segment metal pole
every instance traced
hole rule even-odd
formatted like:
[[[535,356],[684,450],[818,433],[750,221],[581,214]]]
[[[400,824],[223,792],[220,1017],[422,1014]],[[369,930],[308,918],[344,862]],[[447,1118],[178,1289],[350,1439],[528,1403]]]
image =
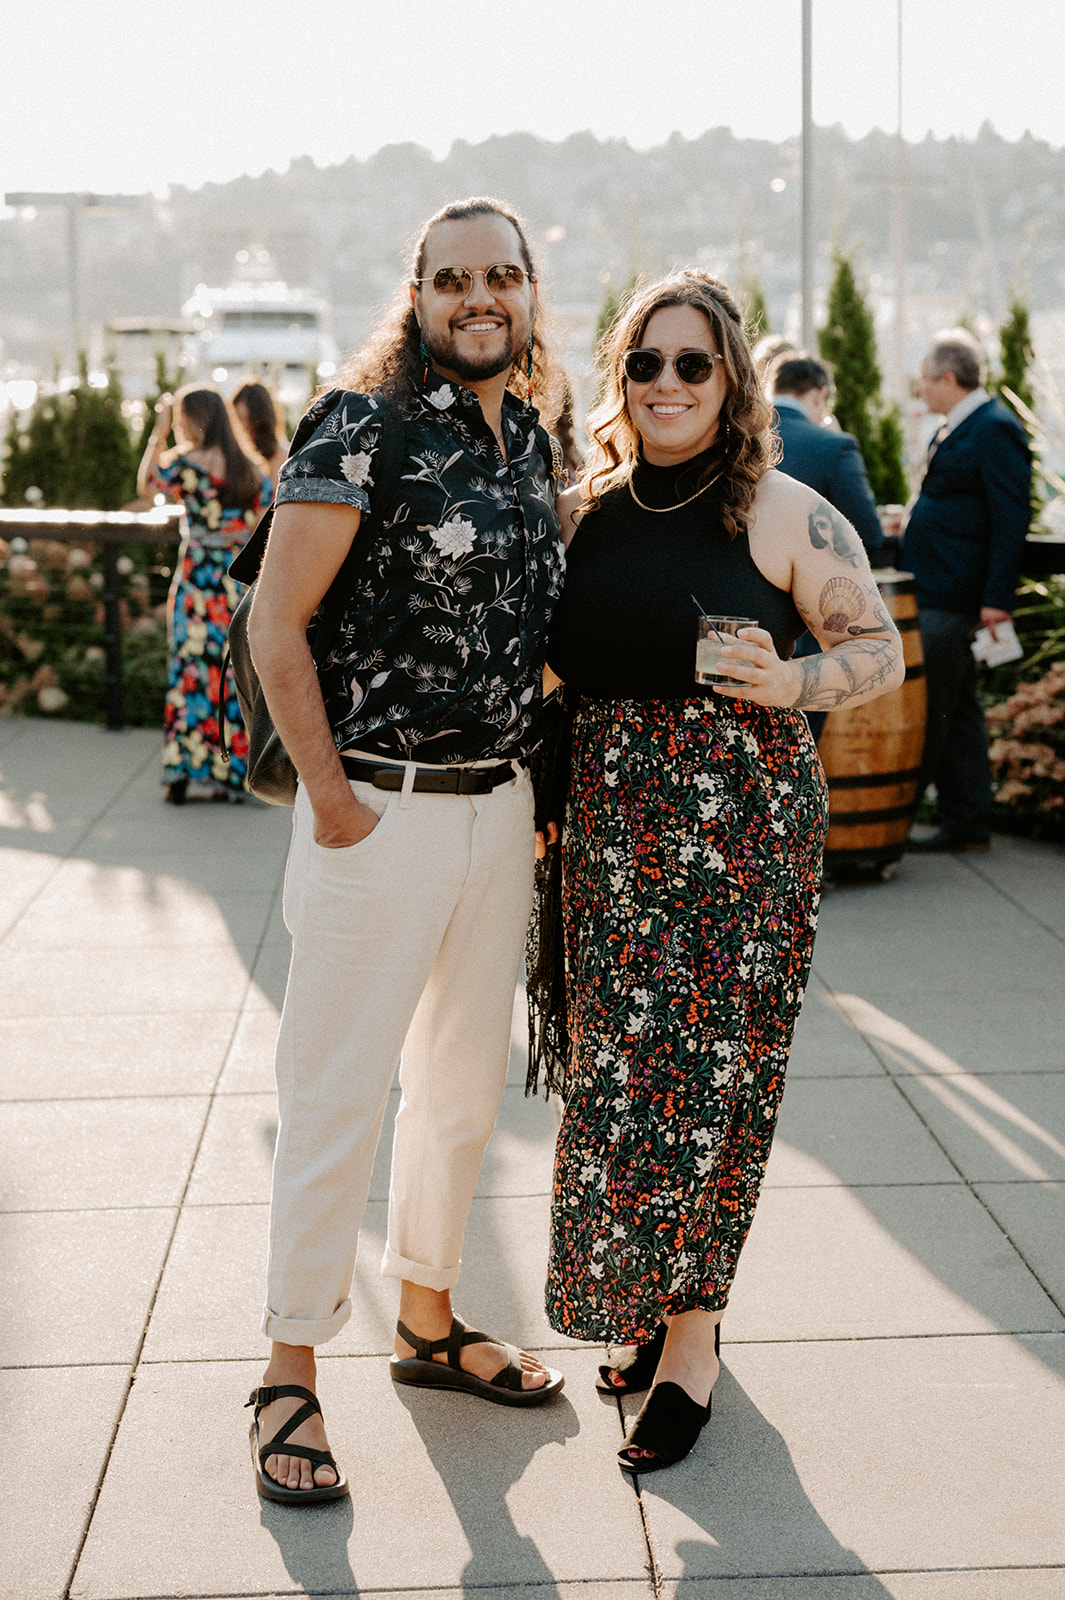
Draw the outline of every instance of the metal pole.
[[[812,0],[802,0],[802,124],[801,147],[801,263],[802,339],[803,347],[812,352],[814,341],[813,312],[813,246],[812,242],[813,220],[812,214],[813,194],[812,51]]]
[[[906,280],[907,232],[905,176],[905,150],[903,138],[903,92],[902,88],[903,0],[897,0],[897,106],[896,129],[894,141],[890,225],[894,304],[891,386],[898,401],[905,401],[906,358]]]
[[[67,227],[69,293],[72,351],[72,372],[77,372],[79,352],[81,348],[80,230],[81,199],[77,196],[70,196],[66,203]]]
[[[104,606],[105,676],[106,692],[106,725],[109,730],[121,730],[124,725],[124,690],[120,590],[118,563],[119,547],[108,542],[103,548],[104,576],[103,602]]]

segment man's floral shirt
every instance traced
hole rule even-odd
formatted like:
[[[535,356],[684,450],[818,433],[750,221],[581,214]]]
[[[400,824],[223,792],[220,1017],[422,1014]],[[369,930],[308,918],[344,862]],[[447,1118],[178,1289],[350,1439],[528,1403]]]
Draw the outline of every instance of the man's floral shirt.
[[[336,746],[438,764],[524,756],[537,745],[546,630],[562,581],[563,557],[555,508],[556,482],[537,436],[537,413],[507,394],[502,413],[509,469],[472,392],[433,374],[404,412],[405,456],[396,497],[380,525],[361,526],[355,537],[373,539],[339,633],[317,671]],[[342,503],[370,512],[383,413],[375,396],[351,392],[329,413],[304,447],[285,461],[278,484],[276,503]]]

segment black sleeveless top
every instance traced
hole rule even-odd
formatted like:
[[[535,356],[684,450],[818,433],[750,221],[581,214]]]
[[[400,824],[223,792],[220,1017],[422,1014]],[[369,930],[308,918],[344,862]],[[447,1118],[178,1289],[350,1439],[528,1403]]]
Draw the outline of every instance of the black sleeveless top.
[[[749,616],[771,633],[779,656],[787,660],[805,626],[789,593],[770,583],[753,562],[745,528],[732,540],[724,530],[717,493],[713,487],[684,507],[658,515],[639,508],[625,483],[604,493],[597,508],[580,521],[568,548],[563,593],[553,612],[547,655],[549,665],[572,689],[591,698],[648,700],[711,696],[713,687],[694,682],[698,614]],[[701,467],[716,450],[675,466],[657,467],[639,460],[633,478],[634,491],[647,506],[673,507],[693,492]]]

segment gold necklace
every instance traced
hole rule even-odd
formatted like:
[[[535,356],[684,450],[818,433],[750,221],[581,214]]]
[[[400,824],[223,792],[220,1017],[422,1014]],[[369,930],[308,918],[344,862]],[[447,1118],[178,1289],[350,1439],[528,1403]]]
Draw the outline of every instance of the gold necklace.
[[[637,506],[649,513],[656,514],[666,514],[678,510],[691,503],[716,483],[722,474],[720,469],[712,478],[691,496],[675,505],[663,508],[650,507],[640,500],[635,491],[631,475],[628,481],[629,492]]]

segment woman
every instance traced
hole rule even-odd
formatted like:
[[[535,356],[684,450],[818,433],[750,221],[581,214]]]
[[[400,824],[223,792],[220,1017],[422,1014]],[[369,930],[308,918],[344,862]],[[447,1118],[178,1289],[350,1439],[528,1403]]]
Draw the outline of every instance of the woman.
[[[232,402],[233,410],[243,432],[261,462],[263,470],[272,485],[276,485],[279,471],[288,454],[288,443],[281,429],[275,403],[268,389],[258,380],[248,380],[233,393]]]
[[[184,503],[187,525],[168,602],[170,656],[164,718],[164,780],[166,801],[184,805],[190,781],[214,784],[213,799],[239,799],[247,769],[247,741],[234,693],[227,695],[224,714],[231,725],[228,763],[221,752],[217,716],[220,667],[231,617],[242,590],[227,574],[228,565],[247,538],[270,494],[270,484],[238,445],[224,400],[213,388],[189,386],[157,405],[157,419],[138,473],[140,494],[162,493]],[[162,453],[173,423],[176,448]]]
[[[803,711],[860,703],[902,683],[902,650],[851,526],[810,490],[774,470],[769,418],[736,305],[724,284],[687,271],[634,294],[606,339],[606,397],[588,421],[598,457],[583,484],[561,497],[568,574],[549,642],[548,663],[578,699],[564,853],[571,1075],[556,1156],[547,1309],[552,1326],[575,1338],[637,1345],[626,1361],[601,1369],[604,1390],[617,1393],[652,1390],[618,1457],[628,1473],[658,1470],[688,1454],[709,1414],[720,1320],[761,1185],[811,955],[826,818],[824,779]],[[722,650],[729,684],[700,685],[693,679],[699,613],[758,618]],[[825,654],[792,661],[792,645],[805,626],[813,629]]]

